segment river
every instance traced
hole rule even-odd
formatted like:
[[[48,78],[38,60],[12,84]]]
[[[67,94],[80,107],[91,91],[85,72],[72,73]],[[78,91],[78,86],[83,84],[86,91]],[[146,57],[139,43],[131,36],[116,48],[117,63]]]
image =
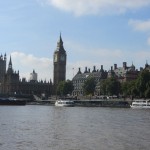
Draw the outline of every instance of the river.
[[[150,150],[150,109],[145,110],[141,109],[119,108],[88,107],[61,107],[47,106],[28,105],[24,106],[0,106],[0,150]]]

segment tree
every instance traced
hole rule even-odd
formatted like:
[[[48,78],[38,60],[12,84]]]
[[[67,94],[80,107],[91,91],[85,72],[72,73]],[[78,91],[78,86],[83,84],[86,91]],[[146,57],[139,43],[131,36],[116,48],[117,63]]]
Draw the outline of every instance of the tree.
[[[101,94],[106,95],[119,95],[119,94],[121,90],[121,85],[119,81],[117,81],[117,79],[113,77],[112,78],[108,78],[108,79],[102,81],[100,87]]]
[[[100,93],[103,95],[107,95],[107,89],[106,91],[107,87],[107,80],[103,80],[102,82],[101,80],[100,87]]]
[[[136,84],[136,80],[131,81],[129,82],[130,81],[122,83],[121,85],[121,89],[124,96],[128,96],[133,95],[131,96],[136,96],[138,92],[137,91]]]
[[[68,80],[65,82],[64,89],[65,96],[67,94],[71,94],[74,89],[74,87],[72,81]]]
[[[112,78],[107,79],[107,81],[106,90],[108,95],[119,95],[121,87],[120,82],[116,80],[118,79],[116,79],[112,77]]]
[[[56,90],[57,94],[58,95],[63,96],[64,94],[64,89],[65,81],[61,81],[61,83],[60,81],[57,87],[57,92]]]
[[[147,70],[143,70],[139,75],[136,81],[136,86],[138,93],[139,91],[139,96],[142,97],[147,97],[148,96],[149,98],[149,94],[147,93],[149,93],[150,85],[150,72]]]
[[[57,91],[57,95],[64,96],[68,95],[66,94],[71,94],[74,88],[73,85],[72,81],[68,80],[66,81],[62,81],[58,84]]]
[[[96,82],[94,77],[91,77],[87,78],[87,79],[84,83],[83,88],[83,92],[84,90],[85,95],[94,95],[95,88],[96,86]]]

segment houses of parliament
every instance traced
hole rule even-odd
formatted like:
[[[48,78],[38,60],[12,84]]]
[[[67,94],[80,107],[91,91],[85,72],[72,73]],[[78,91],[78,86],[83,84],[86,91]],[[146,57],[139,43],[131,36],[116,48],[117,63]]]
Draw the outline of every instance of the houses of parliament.
[[[60,33],[59,41],[58,39],[56,50],[54,51],[53,60],[53,78],[54,76],[53,82],[53,84],[51,80],[47,82],[48,81],[37,81],[37,74],[33,69],[33,71],[30,75],[30,80],[28,81],[27,82],[25,78],[21,79],[20,79],[19,75],[19,71],[14,71],[12,63],[11,55],[10,57],[8,65],[8,67],[6,66],[7,62],[7,55],[5,54],[0,56],[0,94],[6,94],[10,95],[17,94],[38,94],[38,95],[43,93],[47,95],[51,95],[55,93],[55,89],[57,85],[58,85],[60,81],[64,81],[66,78],[66,61],[67,57],[66,52],[63,46],[63,43],[62,38]]]
[[[19,75],[19,71],[14,71],[11,56],[10,57],[7,69],[6,68],[6,64],[7,58],[6,54],[0,56],[0,94],[4,94],[9,95],[18,94],[25,95],[23,94],[31,95],[35,94],[36,95],[40,95],[45,94],[48,96],[52,95],[56,93],[56,88],[60,81],[65,81],[66,79],[66,67],[67,55],[63,45],[63,41],[61,35],[61,33],[58,42],[56,48],[53,55],[53,84],[51,80],[47,82],[48,81],[37,81],[37,74],[34,69],[33,71],[30,75],[30,80],[26,82],[26,78],[20,79]],[[150,65],[146,62],[145,66],[144,68],[140,68],[140,71],[137,70],[133,64],[133,62],[131,66],[127,66],[127,62],[123,62],[123,66],[122,67],[118,67],[116,63],[113,68],[113,66],[111,66],[111,70],[107,71],[103,68],[102,64],[100,69],[96,69],[96,66],[93,67],[93,70],[90,71],[90,68],[85,67],[85,71],[83,73],[80,68],[76,75],[73,77],[72,81],[74,88],[73,92],[72,93],[73,96],[79,95],[83,95],[83,85],[86,80],[91,77],[94,77],[96,82],[95,94],[100,96],[100,87],[101,81],[106,79],[112,77],[116,78],[119,82],[129,82],[136,79],[137,78],[139,73],[144,69],[150,71]]]

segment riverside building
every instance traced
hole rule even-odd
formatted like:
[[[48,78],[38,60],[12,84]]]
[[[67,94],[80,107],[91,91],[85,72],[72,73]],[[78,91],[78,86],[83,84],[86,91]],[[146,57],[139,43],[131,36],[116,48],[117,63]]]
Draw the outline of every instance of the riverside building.
[[[55,83],[52,83],[51,79],[48,81],[42,81],[44,80],[38,81],[37,78],[38,74],[37,74],[34,69],[32,73],[30,73],[30,78],[28,82],[25,78],[20,79],[19,75],[19,71],[14,71],[13,68],[11,56],[8,64],[8,68],[6,68],[6,64],[7,58],[6,53],[3,57],[3,55],[0,56],[0,94],[5,94],[9,95],[18,94],[36,94],[40,95],[44,93],[44,94],[50,96],[48,95],[54,94],[54,90],[60,81],[62,81],[66,80],[66,59],[67,57],[66,52],[63,46],[63,43],[61,34],[57,43],[57,47],[55,51],[54,52],[53,62],[54,70],[54,80],[53,82]]]
[[[94,77],[97,83],[98,86],[98,83],[107,78],[107,71],[104,71],[103,66],[104,65],[101,65],[101,69],[100,70],[96,70],[96,66],[94,66],[92,71],[91,72],[89,68],[88,70],[86,66],[85,69],[85,70],[82,74],[80,67],[77,73],[73,78],[72,80],[74,88],[73,93],[72,92],[73,96],[78,95],[83,95],[83,88],[82,88],[85,81],[90,77]],[[98,89],[99,87],[97,86],[96,88]]]
[[[19,71],[17,71],[17,72],[13,70],[12,62],[11,55],[10,58],[7,71],[3,75],[4,77],[2,81],[1,82],[1,89],[0,93],[3,94],[13,95],[14,94],[40,94],[44,93],[49,94],[52,92],[52,83],[51,81],[45,82],[47,81],[37,81],[37,79],[35,71],[33,71],[33,73],[30,74],[30,80],[28,81],[27,82],[25,78],[22,79],[22,81],[19,77]],[[31,74],[32,74],[32,78],[31,79]]]
[[[95,93],[95,95],[100,95],[100,87],[101,81],[112,77],[116,78],[120,83],[134,80],[138,77],[139,72],[135,67],[133,64],[131,66],[127,66],[127,62],[123,62],[123,66],[122,67],[118,67],[117,64],[114,64],[114,69],[112,65],[111,68],[108,72],[103,69],[103,65],[101,65],[101,69],[100,70],[96,70],[96,68],[94,65],[92,73],[89,68],[87,71],[87,66],[82,74],[80,67],[76,75],[74,76],[72,81],[73,81],[74,88],[73,93],[74,96],[81,96],[85,93],[83,93],[83,88],[82,88],[85,81],[90,77],[94,77],[96,82]],[[148,68],[148,63],[147,66],[146,64],[147,68]]]

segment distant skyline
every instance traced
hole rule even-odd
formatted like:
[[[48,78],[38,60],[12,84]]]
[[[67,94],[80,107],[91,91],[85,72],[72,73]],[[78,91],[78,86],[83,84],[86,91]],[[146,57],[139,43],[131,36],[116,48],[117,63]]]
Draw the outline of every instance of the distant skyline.
[[[9,61],[10,54],[12,58],[13,69],[20,72],[20,78],[25,77],[28,81],[30,73],[34,70],[38,75],[38,80],[53,80],[53,54],[56,48],[59,37],[61,32],[65,50],[67,53],[67,70],[66,75],[67,79],[71,79],[77,72],[80,66],[82,73],[86,67],[93,69],[93,65],[99,70],[102,64],[105,70],[109,70],[115,63],[120,67],[122,66],[122,62],[127,62],[127,66],[134,64],[137,69],[145,66],[146,60],[150,65],[150,0],[133,0],[135,1],[128,0],[124,1],[116,0],[64,0],[27,0],[23,1],[17,0],[6,0],[4,1],[0,1],[0,50],[1,54],[7,54],[7,64]]]

